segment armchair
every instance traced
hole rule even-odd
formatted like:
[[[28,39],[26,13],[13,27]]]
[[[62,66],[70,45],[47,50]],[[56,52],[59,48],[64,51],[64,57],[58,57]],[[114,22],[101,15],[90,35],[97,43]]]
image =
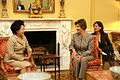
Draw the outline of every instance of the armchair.
[[[0,60],[1,58],[0,62],[0,66],[2,71],[0,72],[2,72],[6,75],[7,74],[13,74],[17,71],[15,70],[19,71],[20,69],[21,68],[16,68],[16,69],[9,65],[4,63],[4,57],[7,51],[6,49],[7,45],[8,37],[0,37],[0,57],[1,55]]]
[[[0,80],[8,80],[7,77],[6,73],[2,66],[1,67],[2,63],[1,62],[3,57],[0,55]]]
[[[8,37],[0,37],[0,67],[1,73],[0,74],[11,75],[12,74],[16,75],[20,73],[21,68],[17,67],[15,67],[15,68],[9,65],[4,63],[4,57],[7,52],[6,48],[7,50],[6,46],[7,48],[7,45]],[[31,62],[33,65],[35,65],[33,60],[33,58],[31,58]],[[35,70],[35,66],[34,66],[34,68]]]
[[[114,59],[115,57],[114,62],[115,60],[114,64],[114,66],[116,61],[119,65],[120,63],[120,58],[119,60],[120,54],[120,39],[119,35],[120,37],[120,32],[111,32],[112,37],[112,41],[115,47],[115,50],[118,51],[118,55],[117,53],[115,54],[114,55]]]
[[[94,52],[93,50],[94,59],[91,60],[87,62],[88,66],[87,72],[88,71],[92,71],[99,70],[100,66],[103,65],[102,62],[102,54],[100,54],[100,59],[98,56],[98,44],[97,37],[95,35],[93,39],[94,43]],[[74,74],[73,69],[74,68],[73,64],[74,64],[72,59],[72,55],[70,55],[71,60],[70,65],[70,74],[71,76],[72,74],[74,79]],[[70,51],[70,54],[72,54],[72,51]],[[72,76],[71,77],[72,80]]]
[[[94,59],[93,59],[89,61],[88,62],[88,70],[98,70],[100,66],[100,65],[104,65],[102,63],[102,54],[100,54],[100,59],[98,56],[99,51],[98,50],[98,44],[97,37],[95,35],[93,40],[94,42],[94,52],[93,50]]]

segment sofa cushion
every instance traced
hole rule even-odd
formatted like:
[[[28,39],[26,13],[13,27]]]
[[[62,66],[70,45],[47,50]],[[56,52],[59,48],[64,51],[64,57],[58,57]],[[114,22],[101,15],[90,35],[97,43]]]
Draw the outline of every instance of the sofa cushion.
[[[2,61],[3,61],[4,57],[7,52],[7,45],[8,37],[0,37],[0,53],[1,61]],[[7,72],[11,74],[11,73],[15,73],[15,69],[11,66],[7,64],[2,65],[0,66],[4,66],[5,70],[7,70]],[[2,74],[4,72],[1,71],[0,73]],[[3,62],[0,62],[2,63],[3,63]]]
[[[88,61],[88,67],[91,66],[99,66],[101,62],[100,63],[100,59],[95,59]]]

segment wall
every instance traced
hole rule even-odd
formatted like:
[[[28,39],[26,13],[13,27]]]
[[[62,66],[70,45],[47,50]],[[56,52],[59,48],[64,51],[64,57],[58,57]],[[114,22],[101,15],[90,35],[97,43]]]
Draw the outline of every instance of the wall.
[[[119,22],[118,21],[120,17],[119,11],[120,5],[116,0],[65,0],[65,13],[67,18],[74,18],[76,20],[80,18],[85,18],[87,21],[89,28],[88,26],[88,30],[93,30],[92,25],[95,20],[100,20],[104,23],[105,29],[106,30],[120,30],[119,26],[120,26]],[[13,12],[13,0],[7,0],[7,7],[9,15],[9,18],[27,18],[29,17],[29,13],[17,13]],[[60,8],[59,1],[61,0],[55,0],[55,13],[44,13],[43,16],[45,18],[57,18],[59,15]],[[71,26],[73,26],[72,29],[74,32],[74,25]],[[0,3],[0,7],[3,7],[1,5],[1,1]],[[1,14],[1,8],[0,9],[0,16]]]
[[[120,30],[119,25],[120,27],[118,20],[120,20],[119,17],[120,13],[119,10],[120,6],[119,2],[118,2],[115,0],[92,0],[91,16],[91,20],[92,24],[95,20],[99,20],[103,22],[104,24],[104,29],[107,30]]]

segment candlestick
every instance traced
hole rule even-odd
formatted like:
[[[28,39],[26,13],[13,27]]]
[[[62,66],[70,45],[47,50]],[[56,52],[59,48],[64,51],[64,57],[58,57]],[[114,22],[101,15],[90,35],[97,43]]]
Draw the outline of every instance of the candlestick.
[[[64,6],[64,0],[60,0],[61,7],[62,6]]]
[[[59,18],[65,18],[64,7],[65,1],[64,0],[60,0],[60,14]]]
[[[6,0],[2,0],[2,4],[5,5],[6,5]]]
[[[3,6],[2,11],[2,16],[0,17],[4,18],[8,18],[8,13],[6,7],[7,0],[2,0],[2,8]]]

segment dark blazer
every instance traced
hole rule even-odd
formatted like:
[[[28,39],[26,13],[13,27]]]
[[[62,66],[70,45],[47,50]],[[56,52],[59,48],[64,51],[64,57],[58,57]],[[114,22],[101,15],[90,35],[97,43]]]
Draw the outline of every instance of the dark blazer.
[[[102,49],[103,52],[107,53],[107,56],[103,56],[106,57],[103,59],[107,60],[108,60],[108,59],[112,54],[113,53],[114,53],[113,47],[111,43],[107,33],[102,33],[100,39],[100,43],[98,40],[99,46],[99,48]],[[96,33],[91,34],[94,35],[96,35]]]
[[[99,42],[99,48],[101,48],[104,52],[107,48],[108,51],[108,48],[110,52],[111,50],[113,53],[113,48],[111,42],[110,41],[107,33],[103,33],[105,34],[101,34],[101,42]]]

